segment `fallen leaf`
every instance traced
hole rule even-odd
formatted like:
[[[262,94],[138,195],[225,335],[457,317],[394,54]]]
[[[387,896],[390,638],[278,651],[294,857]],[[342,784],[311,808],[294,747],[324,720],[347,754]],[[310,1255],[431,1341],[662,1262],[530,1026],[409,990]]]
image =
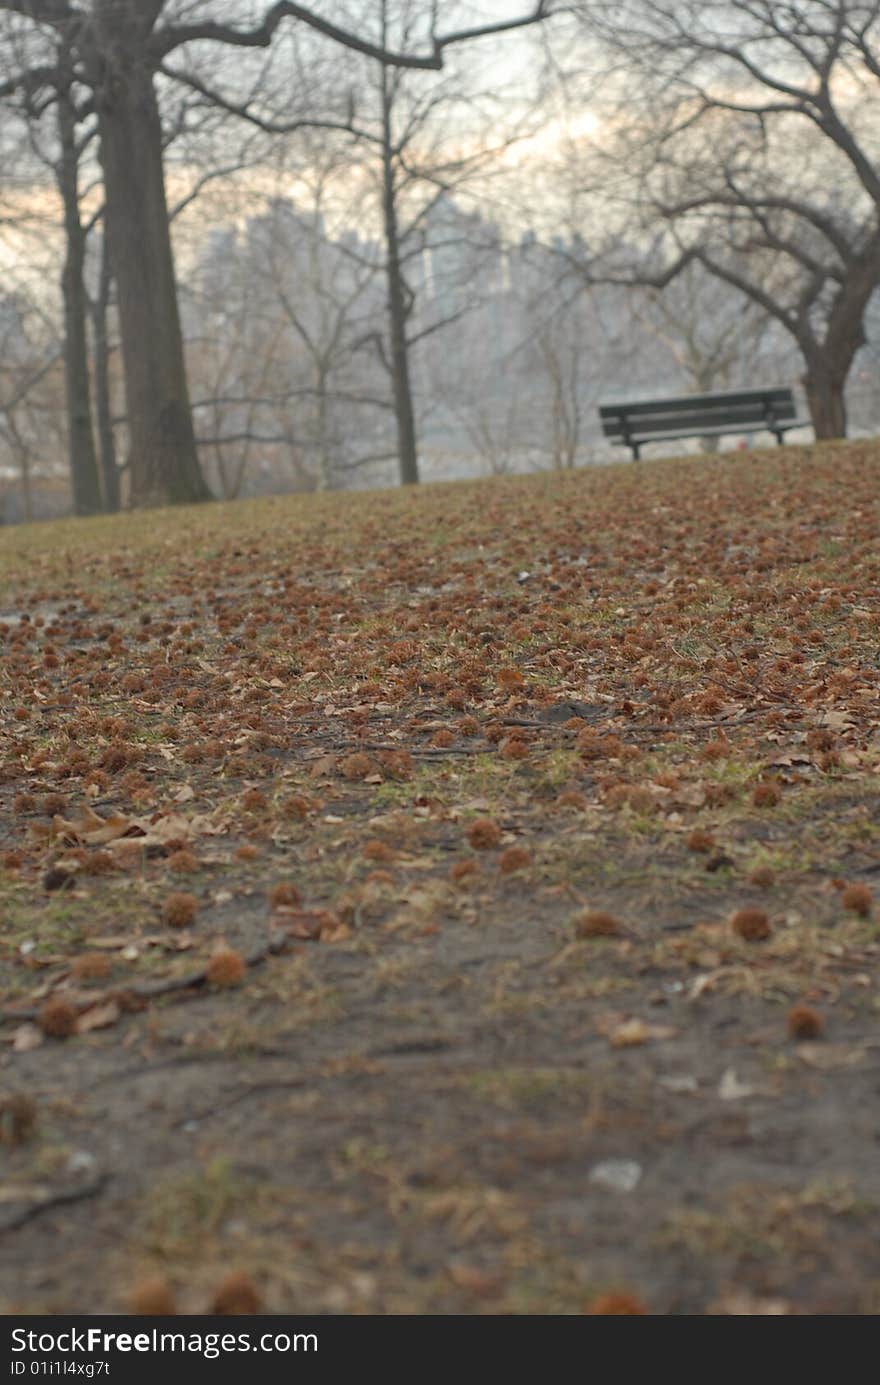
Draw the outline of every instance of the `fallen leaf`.
[[[97,1005],[85,1011],[78,1016],[73,1030],[79,1034],[85,1033],[97,1029],[111,1026],[117,1022],[121,1013],[118,1003],[114,999],[105,1003]]]
[[[665,1039],[671,1037],[676,1033],[675,1029],[669,1026],[649,1024],[637,1018],[625,1021],[611,1030],[607,1036],[612,1046],[618,1048],[637,1046],[650,1042]]]
[[[747,1083],[741,1082],[733,1068],[728,1068],[723,1074],[718,1087],[718,1095],[722,1101],[729,1101],[747,1098],[755,1093],[756,1089]]]
[[[798,1047],[797,1054],[801,1061],[818,1070],[829,1071],[856,1067],[867,1058],[868,1054],[866,1047],[858,1045],[826,1044],[820,1046],[806,1045]]]
[[[11,1045],[14,1052],[27,1052],[41,1045],[44,1041],[45,1036],[39,1026],[31,1022],[26,1022],[15,1029],[11,1037]]]

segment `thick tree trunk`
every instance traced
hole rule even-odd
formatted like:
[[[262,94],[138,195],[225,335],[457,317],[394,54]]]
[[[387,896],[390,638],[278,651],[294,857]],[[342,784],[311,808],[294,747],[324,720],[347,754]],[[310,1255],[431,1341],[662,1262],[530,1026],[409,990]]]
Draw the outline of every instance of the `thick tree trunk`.
[[[880,281],[880,228],[848,266],[847,274],[837,291],[829,312],[824,338],[820,341],[805,332],[799,342],[807,365],[803,381],[816,439],[826,440],[845,437],[847,432],[845,386],[856,355],[865,343],[864,317],[868,305]]]
[[[846,437],[847,425],[844,390],[846,374],[842,375],[815,361],[810,363],[803,381],[816,440],[828,440]]]
[[[407,337],[407,297],[401,264],[394,167],[392,156],[391,101],[387,68],[383,72],[382,96],[383,102],[383,207],[388,295],[388,309],[391,355],[390,365],[398,441],[399,474],[401,484],[417,484],[419,480],[418,450],[409,364],[409,347]]]
[[[64,314],[64,362],[68,452],[75,513],[79,515],[98,513],[102,507],[92,416],[87,343],[87,300],[84,281],[85,251],[85,235],[80,218],[75,114],[67,92],[58,90],[57,115],[61,154],[57,167],[57,177],[63,205],[66,243],[66,253],[62,276],[62,290]]]
[[[105,37],[105,68],[96,90],[106,202],[106,225],[113,272],[117,287],[130,441],[130,501],[135,505],[195,502],[211,498],[198,462],[187,384],[163,171],[161,124],[152,76],[138,56],[134,42],[129,49],[125,27]]]

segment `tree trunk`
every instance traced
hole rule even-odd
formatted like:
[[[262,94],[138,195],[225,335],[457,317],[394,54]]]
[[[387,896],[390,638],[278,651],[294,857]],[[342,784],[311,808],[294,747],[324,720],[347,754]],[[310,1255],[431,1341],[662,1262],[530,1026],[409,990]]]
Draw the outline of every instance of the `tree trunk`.
[[[841,376],[822,363],[811,361],[803,381],[816,440],[840,439],[846,437],[847,425],[844,390],[846,375]]]
[[[107,244],[106,233],[103,238],[97,297],[92,305],[92,321],[94,356],[94,375],[99,457],[105,509],[108,513],[118,512],[121,507],[120,480],[113,425],[110,380],[110,354],[108,334],[108,315],[112,278]]]
[[[128,44],[124,7],[114,12],[106,5],[102,80],[95,83],[106,203],[106,223],[110,255],[117,289],[130,441],[130,501],[135,505],[196,502],[211,498],[198,461],[188,391],[163,172],[161,124],[152,75],[139,58],[135,42]]]
[[[75,513],[81,515],[97,513],[102,509],[100,486],[93,428],[87,344],[87,300],[84,281],[85,235],[80,218],[75,114],[67,91],[58,90],[57,117],[61,154],[56,171],[64,212],[66,253],[62,276],[64,319],[64,366],[68,451]]]
[[[383,131],[383,214],[386,245],[386,267],[388,290],[388,310],[391,352],[391,374],[398,441],[399,472],[401,484],[417,484],[419,480],[418,452],[409,363],[409,346],[407,338],[407,297],[401,264],[392,145],[391,111],[392,106],[387,67],[382,68]]]

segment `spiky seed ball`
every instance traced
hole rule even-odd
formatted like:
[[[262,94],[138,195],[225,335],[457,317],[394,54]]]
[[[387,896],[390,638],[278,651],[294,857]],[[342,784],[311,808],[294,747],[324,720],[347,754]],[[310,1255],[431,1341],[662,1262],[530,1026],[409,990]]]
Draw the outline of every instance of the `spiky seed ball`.
[[[467,831],[467,838],[471,846],[475,849],[481,850],[490,849],[498,846],[501,839],[501,831],[497,824],[489,819],[479,819],[471,823]]]
[[[168,869],[176,874],[189,874],[197,870],[198,862],[191,851],[184,849],[173,852],[167,859]]]
[[[798,1003],[789,1010],[786,1023],[789,1036],[798,1041],[813,1040],[821,1036],[824,1030],[824,1020],[821,1014],[812,1007],[804,1003]]]
[[[259,847],[251,843],[244,843],[236,848],[233,854],[233,858],[237,861],[247,862],[259,859],[261,854]]]
[[[280,806],[283,814],[289,818],[303,820],[307,816],[311,806],[310,801],[304,795],[294,794],[284,798]]]
[[[239,984],[243,980],[247,969],[245,961],[239,953],[232,949],[222,949],[214,954],[207,966],[206,973],[207,980],[213,984],[223,986],[233,986]]]
[[[531,854],[526,847],[519,846],[511,846],[504,851],[499,858],[499,869],[502,874],[510,874],[528,867],[531,863]]]
[[[74,1005],[62,996],[56,996],[46,1001],[39,1012],[37,1018],[38,1025],[46,1035],[55,1038],[65,1038],[74,1033],[77,1017],[77,1011]]]
[[[166,899],[162,912],[163,921],[170,927],[177,928],[184,928],[193,923],[199,908],[199,901],[195,895],[187,893],[173,893]]]
[[[452,882],[456,884],[462,883],[477,874],[479,868],[476,861],[472,859],[465,859],[455,862],[450,868],[449,873],[449,877]]]
[[[556,805],[561,808],[573,808],[584,812],[588,806],[586,797],[581,793],[575,790],[567,790],[560,793],[556,800]]]
[[[393,885],[394,881],[394,876],[391,872],[381,869],[377,869],[369,872],[365,877],[365,884],[384,885]]]
[[[393,860],[394,854],[393,849],[379,839],[372,839],[366,842],[362,850],[362,855],[366,860],[371,861],[387,863]]]
[[[435,732],[430,741],[430,745],[437,748],[447,748],[451,746],[455,743],[455,736],[452,731],[447,728],[441,728]]]
[[[628,1291],[618,1291],[604,1294],[597,1297],[588,1305],[585,1311],[590,1315],[648,1315],[648,1311],[643,1302],[638,1296]]]
[[[760,888],[764,889],[772,887],[775,883],[775,872],[768,866],[759,866],[754,869],[749,877],[750,883]]]
[[[739,910],[732,914],[730,921],[730,926],[735,933],[746,941],[761,941],[767,939],[771,933],[771,928],[768,916],[764,910],[752,907]]]
[[[265,795],[262,790],[255,788],[251,788],[244,793],[241,800],[242,806],[249,811],[258,811],[264,809],[267,805],[267,800]]]
[[[214,1295],[210,1311],[217,1315],[244,1315],[259,1314],[262,1306],[261,1299],[250,1277],[242,1271],[236,1271],[227,1275],[218,1287]]]
[[[499,751],[503,758],[514,761],[523,760],[529,756],[529,746],[522,738],[515,736],[506,738],[500,742]]]
[[[575,937],[581,940],[589,938],[619,936],[624,927],[617,918],[609,912],[586,910],[574,919],[574,927]]]
[[[762,782],[757,785],[753,792],[752,799],[754,806],[763,808],[775,806],[780,802],[781,794],[777,785],[771,782]]]
[[[92,875],[105,875],[111,873],[116,869],[117,863],[111,853],[105,850],[97,850],[89,853],[82,865],[84,873]]]
[[[374,763],[369,756],[361,752],[356,752],[344,758],[339,765],[339,771],[347,780],[354,781],[365,779],[375,768]]]
[[[873,895],[869,886],[861,883],[855,883],[846,886],[842,892],[841,899],[843,907],[863,918],[869,917],[872,911]]]
[[[37,1108],[31,1097],[24,1093],[13,1093],[0,1099],[0,1143],[15,1145],[23,1143],[30,1137],[36,1124]]]
[[[298,907],[301,902],[301,895],[296,886],[290,882],[279,882],[270,889],[268,898],[270,906],[274,908],[281,906]]]
[[[78,980],[85,980],[102,979],[110,973],[110,962],[105,954],[97,952],[84,953],[75,959],[71,967],[71,975]]]
[[[177,1307],[173,1292],[165,1277],[155,1276],[143,1280],[136,1284],[129,1294],[128,1301],[129,1312],[135,1315],[149,1315],[172,1316],[177,1314]]]

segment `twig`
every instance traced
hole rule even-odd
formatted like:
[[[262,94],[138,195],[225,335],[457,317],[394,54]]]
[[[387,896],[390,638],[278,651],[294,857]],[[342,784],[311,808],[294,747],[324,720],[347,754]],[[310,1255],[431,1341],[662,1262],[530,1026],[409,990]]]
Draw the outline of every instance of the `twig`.
[[[0,1231],[16,1229],[53,1207],[72,1203],[95,1196],[102,1192],[109,1179],[108,1173],[102,1173],[89,1183],[76,1188],[63,1190],[46,1196],[15,1212],[11,1212],[5,1217],[0,1217]]]

